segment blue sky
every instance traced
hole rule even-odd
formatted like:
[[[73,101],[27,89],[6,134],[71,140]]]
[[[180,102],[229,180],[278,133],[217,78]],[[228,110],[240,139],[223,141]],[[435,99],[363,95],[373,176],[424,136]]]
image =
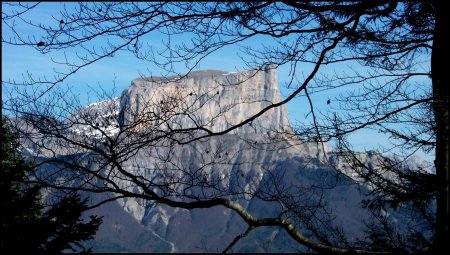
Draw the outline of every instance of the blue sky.
[[[85,105],[98,100],[90,90],[101,87],[106,90],[112,89],[114,83],[117,96],[130,85],[131,81],[142,74],[158,74],[156,67],[146,62],[138,60],[130,52],[122,52],[111,58],[104,59],[85,68],[69,78],[62,84],[73,86],[75,93],[79,94],[81,100]],[[62,52],[41,54],[31,47],[16,47],[6,44],[2,44],[2,80],[14,79],[21,80],[22,75],[28,71],[37,76],[53,77],[55,71],[66,69],[53,63],[51,59],[61,60],[63,56]],[[238,55],[238,47],[231,46],[214,53],[207,57],[201,64],[199,69],[215,69],[227,71],[244,70],[244,65]],[[374,131],[364,130],[350,137],[350,141],[357,150],[370,150],[386,143],[387,139]],[[57,18],[58,11],[62,4],[53,2],[44,2],[27,17],[30,19],[44,22],[54,22],[52,15]],[[302,121],[309,107],[305,99],[294,99],[287,104],[290,119],[294,121]],[[313,95],[316,109],[326,111],[328,107],[326,101],[337,96],[337,92],[329,91]],[[289,66],[282,66],[277,70],[281,93],[285,96],[291,91],[283,86],[289,79]],[[156,47],[162,43],[163,38],[158,35],[152,35],[148,40]],[[19,27],[23,33],[35,34],[37,30],[27,27]],[[309,69],[307,65],[298,67],[298,77],[302,77],[302,70]],[[338,72],[344,70],[349,66],[342,65],[335,67]],[[8,30],[2,29],[2,36],[8,37]],[[74,54],[69,48],[66,52],[69,56]],[[4,86],[2,86],[2,98],[4,94]],[[257,41],[248,43],[260,43]],[[183,72],[181,67],[179,72]]]

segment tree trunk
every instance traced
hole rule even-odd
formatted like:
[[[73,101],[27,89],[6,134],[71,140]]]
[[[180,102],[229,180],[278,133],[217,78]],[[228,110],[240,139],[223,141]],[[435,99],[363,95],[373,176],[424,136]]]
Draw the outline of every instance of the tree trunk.
[[[449,22],[448,17],[449,16],[441,1],[435,1],[436,11],[435,27],[432,52],[431,62],[433,97],[433,106],[436,123],[436,153],[435,164],[437,179],[437,206],[435,232],[433,247],[434,252],[445,253],[449,253],[449,206],[450,202],[449,197],[449,154],[450,150],[449,145],[449,90],[450,84],[448,71],[446,70],[450,47],[448,26]]]

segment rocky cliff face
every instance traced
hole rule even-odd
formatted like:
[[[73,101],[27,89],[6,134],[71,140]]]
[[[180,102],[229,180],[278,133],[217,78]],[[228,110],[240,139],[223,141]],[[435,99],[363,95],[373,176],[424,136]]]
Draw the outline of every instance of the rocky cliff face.
[[[120,114],[119,121],[121,126],[126,126],[138,122],[142,122],[136,126],[137,130],[156,125],[161,127],[174,129],[200,127],[216,132],[222,131],[247,119],[271,104],[280,102],[282,98],[278,90],[276,70],[268,65],[263,71],[250,71],[239,73],[229,73],[213,70],[192,72],[185,76],[175,76],[167,78],[157,77],[140,78],[133,80],[131,86],[122,93],[120,104]],[[284,105],[270,110],[250,124],[232,132],[249,134],[289,130],[288,114]]]
[[[164,181],[176,179],[175,185],[170,188],[191,196],[208,196],[209,192],[222,192],[227,195],[236,192],[253,192],[266,189],[269,182],[281,182],[287,192],[294,192],[298,186],[309,187],[322,184],[324,176],[333,176],[332,170],[323,166],[319,159],[321,148],[317,143],[308,143],[295,139],[288,140],[285,136],[291,132],[285,105],[270,110],[252,122],[223,135],[169,148],[159,147],[147,147],[140,150],[130,159],[123,162],[123,167],[132,174],[146,178],[154,183],[163,185]],[[130,87],[122,93],[118,121],[121,129],[133,126],[134,132],[155,132],[191,128],[204,128],[214,132],[220,132],[249,118],[271,104],[281,102],[282,98],[278,90],[276,71],[269,67],[261,71],[249,71],[241,73],[228,73],[220,71],[200,71],[191,73],[185,77],[176,76],[167,78],[157,77],[135,79]],[[221,250],[232,241],[235,236],[245,231],[246,225],[240,218],[229,210],[221,207],[205,209],[188,210],[152,204],[134,199],[120,199],[119,205],[153,236],[159,237],[171,246],[171,251],[180,252],[210,252],[218,250],[205,250],[213,247]],[[358,233],[357,229],[366,217],[357,206],[361,198],[353,187],[326,191],[325,196],[338,216],[336,221],[351,220],[353,226],[349,232],[353,237]],[[235,251],[264,252],[274,252],[287,251],[297,245],[282,230],[271,228],[256,232],[235,246]],[[261,217],[273,217],[279,214],[280,208],[278,204],[265,202],[245,195],[241,201],[242,205],[255,215]],[[189,178],[200,179],[206,183],[219,183],[214,189],[202,188],[186,188],[190,182]],[[120,177],[117,183],[131,192],[140,192],[130,179]],[[314,194],[309,194],[308,200],[313,201]],[[148,242],[155,242],[152,238]]]

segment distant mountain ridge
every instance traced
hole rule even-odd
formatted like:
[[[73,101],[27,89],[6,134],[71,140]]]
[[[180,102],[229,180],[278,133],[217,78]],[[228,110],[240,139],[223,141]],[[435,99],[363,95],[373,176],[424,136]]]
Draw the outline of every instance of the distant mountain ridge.
[[[213,197],[217,189],[227,194],[244,193],[235,198],[248,211],[258,217],[278,217],[288,202],[270,202],[248,195],[261,190],[270,190],[276,186],[302,203],[298,213],[307,218],[311,218],[311,224],[320,224],[321,220],[328,220],[337,226],[343,226],[344,233],[353,241],[360,237],[365,223],[369,218],[368,212],[361,208],[361,201],[365,198],[363,194],[367,187],[354,185],[351,172],[339,173],[323,162],[334,157],[325,144],[303,141],[294,135],[290,126],[286,107],[282,105],[268,111],[252,122],[223,135],[204,138],[185,144],[171,144],[169,140],[140,148],[133,156],[122,161],[123,168],[128,172],[162,187],[159,192],[165,188],[163,184],[173,179],[178,181],[167,186],[171,191],[193,197]],[[68,132],[72,132],[74,137],[85,137],[93,142],[115,136],[128,129],[139,135],[151,134],[194,128],[192,137],[210,132],[220,132],[240,123],[270,105],[283,100],[278,88],[276,71],[271,65],[262,69],[236,73],[213,70],[191,72],[186,76],[136,78],[119,98],[92,104],[76,112],[68,119],[71,124]],[[92,244],[95,252],[214,252],[221,251],[238,235],[244,232],[247,227],[237,214],[223,207],[187,210],[130,198],[124,198],[95,209],[95,213],[106,215],[105,220]],[[233,251],[240,252],[284,252],[307,251],[288,236],[284,230],[273,227],[260,228],[236,244]],[[113,178],[118,186],[132,193],[143,192],[128,178],[118,175]],[[335,218],[328,219],[327,212],[319,210],[314,217],[312,209],[317,203],[326,203]],[[192,180],[202,183],[215,183],[215,188],[203,187],[188,187]],[[90,152],[83,152],[76,157],[87,160]],[[89,194],[96,200],[102,199],[102,195]],[[86,163],[86,167],[99,167],[92,163]],[[69,154],[69,150],[61,150],[61,155]]]

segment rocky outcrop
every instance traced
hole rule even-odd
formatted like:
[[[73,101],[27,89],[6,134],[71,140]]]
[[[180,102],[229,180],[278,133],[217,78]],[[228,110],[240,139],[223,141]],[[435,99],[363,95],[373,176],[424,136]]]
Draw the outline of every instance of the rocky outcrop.
[[[214,132],[219,132],[239,123],[256,114],[266,107],[283,99],[278,90],[276,70],[272,66],[268,66],[263,70],[254,70],[238,73],[230,73],[212,70],[192,72],[185,76],[159,77],[149,77],[135,79],[127,90],[123,92],[121,97],[119,122],[121,126],[136,125],[135,131],[156,126],[162,129],[182,129],[196,127],[205,128]],[[251,123],[234,131],[243,134],[286,131],[290,130],[287,111],[285,105],[270,110]]]
[[[288,119],[287,109],[284,105],[269,110],[254,120],[224,135],[211,137],[186,144],[182,144],[171,147],[148,146],[139,150],[132,158],[123,162],[124,169],[136,176],[141,176],[161,186],[170,179],[175,185],[170,188],[191,197],[208,197],[210,193],[232,194],[236,192],[250,193],[264,188],[275,176],[286,170],[284,180],[286,187],[293,187],[302,183],[320,183],[324,173],[331,170],[319,167],[318,153],[322,152],[317,143],[302,142],[297,138],[287,140],[286,136],[292,133]],[[213,132],[219,132],[238,124],[255,115],[266,107],[283,100],[278,88],[276,71],[271,65],[261,70],[254,70],[238,73],[230,73],[212,70],[192,72],[185,76],[139,78],[132,81],[131,86],[120,96],[119,128],[151,134],[171,130],[197,128],[199,133],[207,129]],[[173,245],[174,251],[183,252],[202,251],[202,241],[209,247],[216,247],[221,250],[238,234],[245,230],[246,224],[231,211],[221,207],[206,209],[187,210],[152,204],[134,199],[119,199],[120,206],[145,228]],[[258,233],[235,247],[240,251],[281,251],[286,244],[296,245],[283,231],[278,235],[278,229],[269,229]],[[257,216],[270,217],[277,215],[280,208],[275,204],[266,204],[245,195],[242,205]],[[141,192],[132,181],[120,175],[116,183],[131,192]],[[188,187],[192,181],[199,182],[218,183],[214,188],[201,187]],[[264,248],[259,240],[276,243]],[[335,208],[346,208],[339,204]],[[358,219],[356,211],[353,218]]]

